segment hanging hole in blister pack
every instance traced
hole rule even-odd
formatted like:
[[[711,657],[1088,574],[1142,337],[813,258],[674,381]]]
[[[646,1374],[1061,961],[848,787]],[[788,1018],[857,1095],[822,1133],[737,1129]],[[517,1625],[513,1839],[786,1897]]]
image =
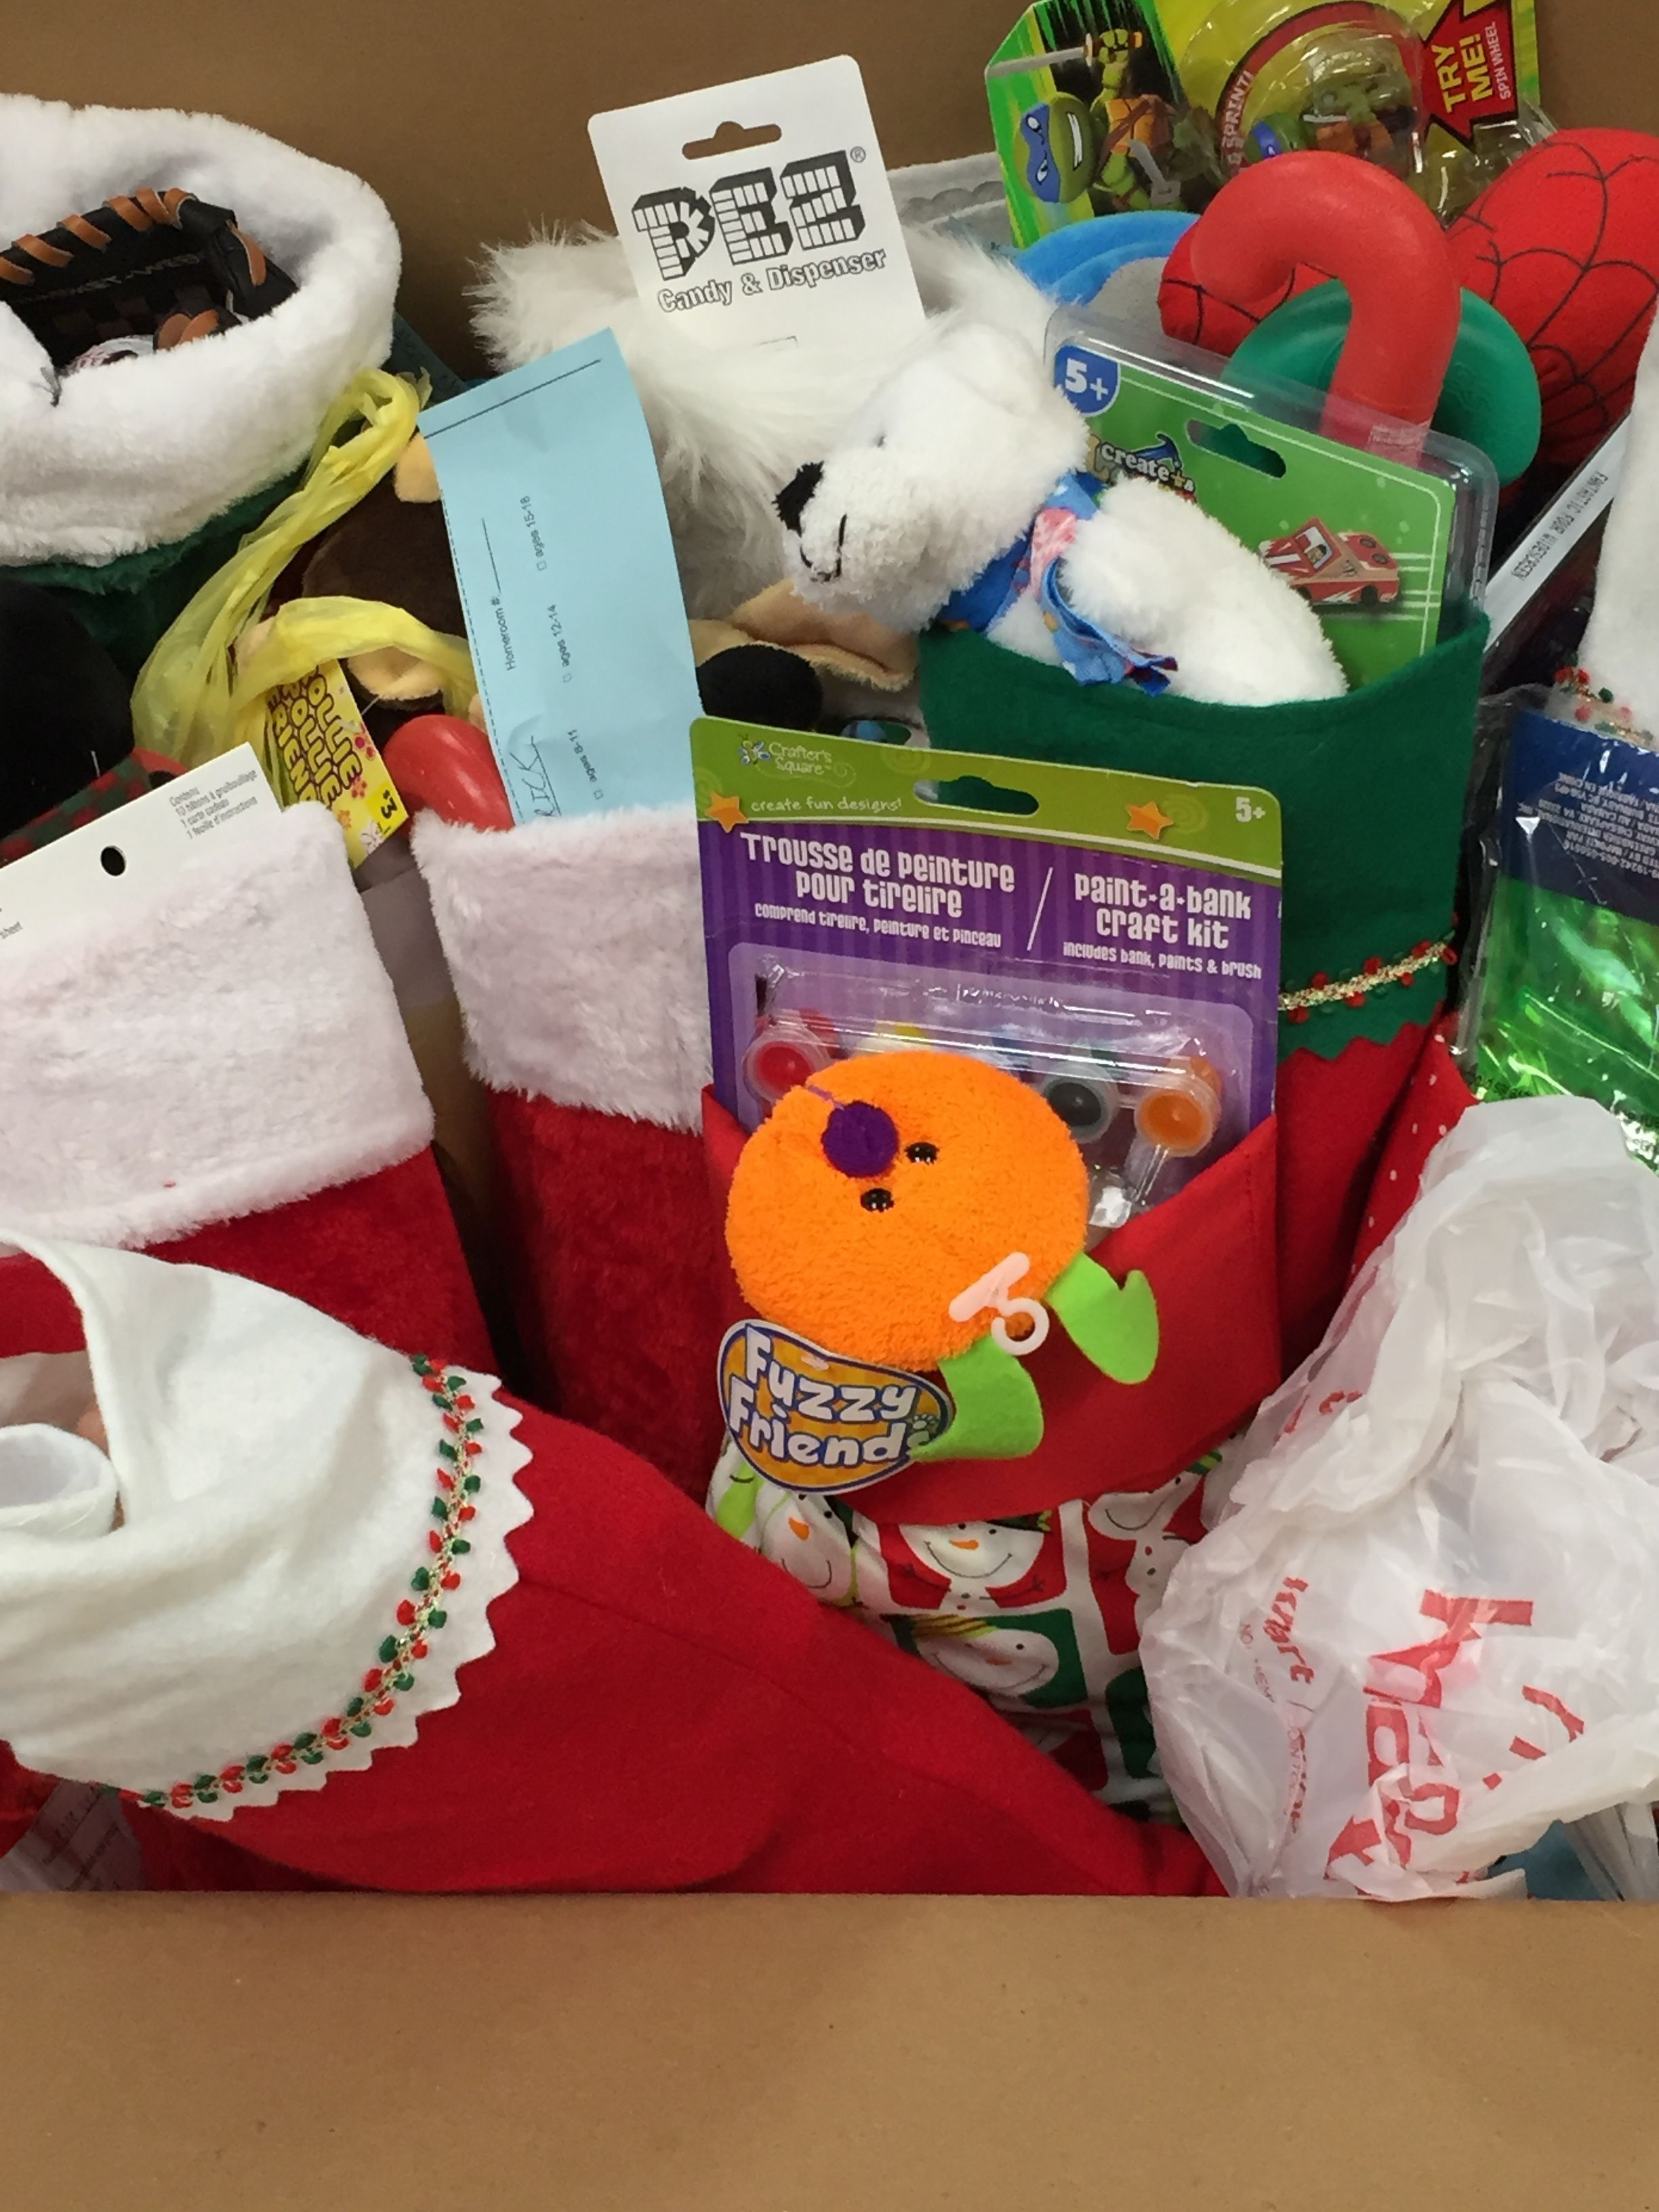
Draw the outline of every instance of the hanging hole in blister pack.
[[[965,776],[942,782],[919,781],[914,787],[915,796],[925,804],[957,809],[977,815],[988,813],[1026,816],[1038,812],[1039,800],[1031,793],[997,784],[979,776]]]
[[[1283,455],[1274,449],[1252,438],[1238,422],[1215,423],[1194,416],[1186,426],[1187,437],[1199,449],[1275,479],[1285,476],[1287,465]]]
[[[689,161],[699,161],[745,151],[777,143],[782,137],[781,128],[775,124],[744,127],[727,119],[708,137],[686,143],[682,149],[683,156]]]

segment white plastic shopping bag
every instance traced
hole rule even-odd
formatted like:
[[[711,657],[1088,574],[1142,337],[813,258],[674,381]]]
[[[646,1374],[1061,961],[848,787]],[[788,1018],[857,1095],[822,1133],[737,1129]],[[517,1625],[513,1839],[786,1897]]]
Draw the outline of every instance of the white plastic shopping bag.
[[[1419,1203],[1358,1280],[1319,1352],[1267,1404],[1237,1450],[1234,1482],[1220,1524],[1177,1564],[1141,1647],[1164,1771],[1184,1815],[1235,1893],[1411,1899],[1456,1893],[1550,1825],[1659,1797],[1659,1177],[1630,1158],[1615,1119],[1588,1101],[1550,1098],[1475,1108],[1435,1152]]]

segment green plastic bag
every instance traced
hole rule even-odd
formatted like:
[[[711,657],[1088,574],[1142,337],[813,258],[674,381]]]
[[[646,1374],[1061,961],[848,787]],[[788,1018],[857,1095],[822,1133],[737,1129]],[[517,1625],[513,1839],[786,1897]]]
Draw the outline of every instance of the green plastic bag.
[[[1602,730],[1528,711],[1518,717],[1510,738],[1494,842],[1497,866],[1462,1042],[1478,1096],[1493,1100],[1567,1094],[1594,1098],[1619,1116],[1633,1154],[1659,1166],[1659,753]]]

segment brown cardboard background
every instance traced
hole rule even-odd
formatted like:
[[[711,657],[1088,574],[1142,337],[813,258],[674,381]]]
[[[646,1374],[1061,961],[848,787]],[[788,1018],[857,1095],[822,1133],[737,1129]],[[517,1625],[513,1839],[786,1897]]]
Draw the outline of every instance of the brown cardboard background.
[[[848,51],[861,63],[884,154],[891,163],[942,158],[988,144],[981,76],[984,62],[1018,10],[1020,0],[842,0],[833,9],[808,0],[636,0],[626,9],[592,0],[286,0],[272,9],[230,0],[157,0],[94,31],[92,18],[58,14],[40,0],[0,0],[0,40],[8,88],[76,100],[214,108],[364,175],[386,198],[405,240],[405,313],[456,367],[473,368],[461,295],[482,243],[524,238],[538,222],[606,216],[585,131],[590,112]],[[1561,123],[1599,121],[1659,129],[1659,32],[1651,0],[1540,0],[1547,101]]]
[[[1659,1916],[1634,1908],[1464,1904],[1424,1907],[1016,1900],[763,1899],[413,1900],[252,1898],[0,1899],[0,2074],[5,2106],[0,2199],[13,2212],[1634,2212],[1654,2206],[1652,2111]]]
[[[6,2212],[935,2212],[994,2206],[1020,2212],[1638,2212],[1659,2205],[1654,2156],[1659,1917],[1636,1908],[1469,1905],[1425,1908],[901,1899],[424,1900],[211,1898],[0,1899],[0,2204]],[[464,272],[479,243],[556,216],[601,213],[583,125],[588,110],[845,49],[861,59],[889,159],[938,158],[983,143],[980,66],[1015,0],[858,0],[831,15],[794,0],[615,9],[538,0],[291,0],[269,12],[228,0],[156,0],[131,18],[52,15],[36,0],[0,0],[8,84],[50,96],[217,107],[362,172],[386,195],[406,236],[409,313],[441,348],[459,351]],[[1559,119],[1659,126],[1659,47],[1651,0],[1545,0],[1547,98]]]

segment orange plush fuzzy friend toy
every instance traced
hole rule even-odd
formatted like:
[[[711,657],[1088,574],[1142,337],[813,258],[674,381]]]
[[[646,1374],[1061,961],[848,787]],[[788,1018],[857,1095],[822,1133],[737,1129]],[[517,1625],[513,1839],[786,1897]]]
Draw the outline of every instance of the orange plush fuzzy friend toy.
[[[948,1052],[900,1048],[845,1060],[786,1094],[744,1147],[732,1182],[726,1231],[738,1285],[760,1316],[842,1358],[943,1375],[956,1407],[950,1425],[913,1457],[1020,1457],[1041,1442],[1043,1417],[1036,1389],[1020,1362],[1043,1342],[1053,1316],[1096,1368],[1122,1383],[1145,1380],[1158,1356],[1158,1316],[1150,1285],[1138,1273],[1121,1285],[1084,1253],[1089,1205],[1085,1161],[1066,1127],[1039,1094],[1003,1069]]]

